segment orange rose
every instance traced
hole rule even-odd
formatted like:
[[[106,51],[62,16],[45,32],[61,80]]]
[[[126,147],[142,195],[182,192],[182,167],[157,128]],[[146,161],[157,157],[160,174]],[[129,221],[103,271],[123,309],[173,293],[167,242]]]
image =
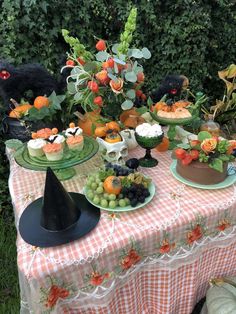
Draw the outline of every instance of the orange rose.
[[[175,243],[170,244],[168,240],[164,239],[162,242],[162,244],[160,248],[159,247],[159,251],[161,254],[168,253],[169,253],[171,249],[173,249],[175,247]]]
[[[102,281],[103,283],[104,277],[105,276],[103,276],[97,272],[94,272],[91,277],[90,282],[91,284],[96,286],[101,285]]]
[[[127,256],[123,258],[121,262],[121,265],[123,269],[128,269],[132,266],[133,262],[132,264],[132,259],[128,256]]]
[[[211,138],[203,140],[201,144],[201,148],[205,153],[209,153],[213,151],[214,151],[215,147],[216,149],[217,144],[217,140],[214,138]]]
[[[227,228],[230,227],[230,222],[226,219],[222,219],[224,220],[219,221],[219,223],[217,227],[217,228],[219,231],[223,231]]]
[[[59,298],[65,298],[69,296],[69,291],[63,288],[59,287],[55,285],[52,285],[50,289],[50,290],[45,306],[48,307],[52,308],[56,303]]]
[[[114,93],[119,94],[123,92],[122,87],[123,89],[123,80],[120,78],[119,77],[116,81],[112,80],[111,80],[109,84],[110,84],[111,88]]]
[[[187,233],[187,243],[191,245],[194,241],[199,240],[201,237],[202,239],[203,234],[202,229],[200,225],[196,225],[196,227],[191,231]]]
[[[109,79],[108,74],[106,70],[103,70],[99,72],[95,75],[96,78],[101,84],[105,85],[109,82],[110,78]]]

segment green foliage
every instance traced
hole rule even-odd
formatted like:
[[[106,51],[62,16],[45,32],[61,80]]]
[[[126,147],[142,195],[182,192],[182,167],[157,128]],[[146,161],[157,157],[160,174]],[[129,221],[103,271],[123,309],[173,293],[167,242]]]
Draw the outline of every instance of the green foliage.
[[[0,285],[0,313],[7,313],[12,314],[19,313],[19,307],[20,303],[19,296],[18,275],[17,272],[16,249],[15,240],[16,242],[16,230],[14,222],[14,217],[13,210],[9,193],[8,188],[8,181],[9,171],[8,162],[5,153],[4,154],[5,147],[4,143],[0,135],[0,266],[0,272],[1,276]]]
[[[213,98],[219,98],[222,94],[223,85],[217,76],[217,71],[224,68],[229,64],[235,62],[236,42],[233,38],[236,26],[236,10],[234,1],[226,0],[214,0],[210,1],[198,0],[186,0],[146,1],[142,0],[134,1],[119,0],[114,2],[102,0],[87,1],[83,0],[76,1],[38,0],[3,0],[0,12],[0,43],[1,49],[0,58],[8,59],[16,64],[38,61],[58,75],[61,64],[61,59],[69,49],[62,36],[61,29],[68,29],[71,34],[69,38],[78,37],[79,42],[84,43],[86,51],[96,50],[94,37],[106,39],[110,43],[116,42],[124,26],[131,8],[136,4],[137,12],[136,30],[133,34],[132,45],[138,47],[147,46],[150,50],[152,55],[151,59],[143,63],[146,80],[145,87],[147,91],[157,87],[164,76],[173,73],[184,74],[190,78],[191,90],[196,91],[203,89],[206,94],[210,96],[209,107],[213,102]]]

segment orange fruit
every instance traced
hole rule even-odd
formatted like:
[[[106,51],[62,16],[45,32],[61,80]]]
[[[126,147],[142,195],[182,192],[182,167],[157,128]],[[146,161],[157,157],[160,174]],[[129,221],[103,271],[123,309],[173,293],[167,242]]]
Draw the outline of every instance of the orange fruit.
[[[35,98],[34,103],[34,107],[39,110],[40,109],[43,107],[48,107],[49,105],[49,99],[45,96],[39,96]]]
[[[106,136],[107,128],[103,126],[99,126],[98,128],[97,126],[94,133],[96,137],[104,137]]]
[[[131,108],[133,109],[126,110],[121,113],[120,118],[120,122],[123,123],[124,123],[127,118],[129,118],[130,115],[135,116],[139,116],[139,113],[136,112],[135,108]]]
[[[156,150],[159,152],[164,152],[168,150],[169,146],[170,143],[168,138],[166,137],[164,137],[162,141],[159,145],[156,146]]]
[[[58,129],[56,128],[52,128],[52,132],[55,136],[58,132]]]
[[[113,121],[106,123],[106,126],[107,130],[113,130],[119,132],[120,131],[120,127],[118,123],[114,121]]]
[[[69,128],[75,128],[75,123],[72,122],[69,124]]]
[[[18,106],[15,108],[9,113],[9,117],[13,118],[17,118],[18,119],[22,117],[28,110],[32,108],[32,105],[25,103],[27,104],[25,104]]]

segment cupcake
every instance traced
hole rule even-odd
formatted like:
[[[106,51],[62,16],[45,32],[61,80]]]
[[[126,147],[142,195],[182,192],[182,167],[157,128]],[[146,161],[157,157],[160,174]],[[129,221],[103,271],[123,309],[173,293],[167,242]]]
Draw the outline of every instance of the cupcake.
[[[71,136],[67,138],[66,142],[69,148],[69,149],[73,150],[80,151],[83,149],[84,141],[83,136],[81,135],[77,135],[79,136]]]
[[[63,157],[63,149],[62,144],[56,143],[47,143],[43,148],[44,154],[45,152],[46,158],[50,161],[57,161],[62,159]]]
[[[56,135],[52,135],[48,138],[48,142],[53,143],[62,144],[63,149],[65,146],[65,137],[62,135],[58,134]]]
[[[69,124],[69,128],[66,129],[65,134],[66,137],[69,137],[81,135],[83,132],[83,131],[80,127],[76,127],[75,124],[75,122],[74,124],[73,122]]]
[[[46,145],[46,141],[42,139],[31,139],[27,144],[28,151],[30,156],[35,157],[40,157],[44,155],[43,147]]]

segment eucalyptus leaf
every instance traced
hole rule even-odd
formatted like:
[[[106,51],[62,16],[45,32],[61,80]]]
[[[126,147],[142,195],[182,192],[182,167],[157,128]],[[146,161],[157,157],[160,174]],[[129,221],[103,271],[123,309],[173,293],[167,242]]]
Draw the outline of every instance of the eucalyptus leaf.
[[[71,75],[79,74],[84,71],[80,68],[81,67],[76,66],[74,67],[73,67],[71,71]]]
[[[70,81],[67,85],[67,89],[70,95],[71,94],[75,94],[76,92],[76,88],[75,83],[71,82]]]
[[[130,82],[134,82],[133,83],[137,81],[137,76],[135,72],[131,71],[130,72],[126,72],[125,75],[125,79]]]
[[[116,58],[112,59],[117,63],[123,65],[127,64],[126,63],[120,59]]]
[[[98,66],[96,62],[94,61],[90,62],[86,62],[84,66],[84,71],[89,72],[96,72],[98,70]]]
[[[126,96],[131,99],[135,99],[136,94],[134,89],[131,89],[126,92]]]
[[[118,81],[117,77],[110,73],[108,73],[108,77],[114,81],[118,82],[116,81]]]
[[[83,96],[80,92],[77,92],[74,96],[74,100],[77,101],[77,102],[82,100]]]
[[[143,57],[146,59],[150,59],[151,57],[151,52],[147,49],[149,48],[144,47],[142,50]]]
[[[112,48],[112,52],[116,54],[118,53],[118,51],[119,43],[117,43],[113,45]]]
[[[111,54],[109,54],[105,51],[100,51],[94,56],[96,56],[96,60],[102,62],[106,60],[107,60],[110,55]]]
[[[131,109],[134,105],[132,101],[130,100],[126,100],[121,104],[121,108],[124,110],[128,110]]]
[[[132,53],[131,57],[133,57],[139,59],[143,58],[143,54],[141,50],[139,49],[132,49]]]
[[[119,71],[118,67],[116,63],[114,63],[114,70],[117,75],[119,72]]]

